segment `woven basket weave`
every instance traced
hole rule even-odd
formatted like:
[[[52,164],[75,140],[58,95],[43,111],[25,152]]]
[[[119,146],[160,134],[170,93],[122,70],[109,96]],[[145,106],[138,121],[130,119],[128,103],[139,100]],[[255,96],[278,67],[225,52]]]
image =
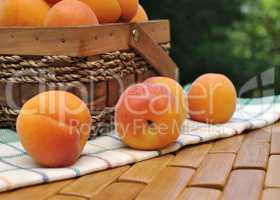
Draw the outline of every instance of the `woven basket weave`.
[[[130,85],[137,82],[141,82],[147,78],[158,74],[142,57],[132,50],[125,51],[117,51],[96,56],[90,57],[49,56],[0,56],[0,87],[3,92],[12,92],[11,98],[17,100],[11,105],[5,105],[0,99],[0,127],[11,128],[15,128],[15,122],[21,106],[30,98],[42,91],[58,89],[72,92],[84,100],[88,105],[92,114],[93,123],[91,136],[95,136],[102,133],[110,131],[113,127],[113,119],[114,107],[122,91]],[[160,44],[164,50],[168,52],[170,46],[168,42],[167,44]],[[86,93],[91,95],[83,96],[83,90],[80,89],[83,87],[87,89]]]

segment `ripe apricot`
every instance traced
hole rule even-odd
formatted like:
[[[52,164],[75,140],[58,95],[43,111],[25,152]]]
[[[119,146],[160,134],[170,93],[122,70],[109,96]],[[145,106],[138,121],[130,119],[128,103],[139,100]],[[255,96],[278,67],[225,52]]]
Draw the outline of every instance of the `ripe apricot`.
[[[149,20],[148,17],[147,13],[146,12],[143,7],[139,4],[138,9],[136,15],[132,18],[130,22],[134,22],[137,23],[141,22],[145,22]]]
[[[99,23],[95,14],[88,5],[78,0],[62,0],[51,8],[48,13],[45,20],[45,26],[50,27],[70,26],[89,25],[94,25]]]
[[[121,15],[121,8],[119,2],[118,4],[118,0],[80,0],[90,6],[96,15],[98,19],[99,23],[103,24],[106,23],[113,23],[117,22]]]
[[[119,3],[121,8],[122,13],[121,16],[122,21],[127,22],[129,22],[136,14],[138,9],[139,1],[137,0],[118,0]]]
[[[157,150],[163,148],[176,141],[179,136],[183,121],[185,120],[185,116],[182,116],[180,112],[178,112],[176,107],[178,104],[177,99],[168,88],[163,85],[147,83],[137,84],[130,87],[122,94],[116,106],[115,113],[115,123],[118,134],[127,145],[133,148],[144,150]]]
[[[187,116],[187,108],[185,100],[185,96],[184,91],[181,85],[176,81],[170,78],[166,77],[159,76],[157,77],[152,77],[146,80],[145,81],[144,83],[156,84],[164,86],[164,87],[169,89],[172,94],[174,95],[177,100],[176,102],[177,104],[176,106],[178,114],[179,114],[183,117],[181,118],[186,118]]]
[[[24,148],[35,161],[43,166],[52,167],[64,167],[73,164],[79,157],[88,139],[90,130],[91,120],[91,115],[85,103],[81,99],[70,93],[62,91],[51,91],[47,92],[44,92],[32,98],[23,105],[17,120],[17,131],[21,142]]]
[[[43,0],[35,0],[37,1],[31,0],[2,0],[1,4],[0,5],[0,26],[43,26],[44,20],[49,8],[48,4]]]
[[[225,76],[221,74],[205,74],[196,79],[192,85],[189,91],[188,98],[188,103],[190,114],[191,119],[202,122],[212,123],[215,124],[224,123],[230,120],[235,111],[236,107],[237,97],[236,90],[232,82]]]

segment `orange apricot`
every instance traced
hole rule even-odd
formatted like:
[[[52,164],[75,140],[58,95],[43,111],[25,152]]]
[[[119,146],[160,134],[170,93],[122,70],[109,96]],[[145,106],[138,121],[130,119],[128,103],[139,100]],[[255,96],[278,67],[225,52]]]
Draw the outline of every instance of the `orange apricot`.
[[[43,26],[44,20],[49,8],[48,4],[43,0],[35,0],[37,1],[31,0],[2,0],[1,4],[0,5],[0,26]]]
[[[99,23],[103,24],[106,23],[113,23],[117,22],[121,15],[121,8],[118,2],[118,0],[80,0],[90,6],[96,15],[98,19]]]
[[[139,4],[138,9],[136,15],[132,18],[130,22],[134,22],[137,23],[141,22],[145,22],[149,20],[148,17],[147,13],[146,12],[143,7]]]
[[[225,76],[221,74],[205,74],[196,79],[189,90],[188,99],[189,112],[191,119],[197,121],[215,124],[224,123],[230,120],[236,109],[237,95],[236,90],[232,82]]]
[[[70,93],[62,91],[51,91],[47,92],[44,92],[32,98],[24,104],[17,119],[16,128],[21,142],[24,148],[35,161],[41,165],[48,167],[61,167],[68,166],[74,163],[79,157],[88,139],[91,125],[91,115],[85,103],[76,96]]]
[[[118,0],[119,3],[122,11],[122,13],[121,17],[122,21],[127,22],[129,22],[136,14],[138,9],[139,1],[137,0]]]
[[[95,14],[88,5],[78,0],[63,0],[53,6],[49,11],[46,17],[44,25],[48,27],[53,27],[70,26],[91,25],[95,25],[99,23]]]
[[[164,87],[169,89],[172,94],[174,95],[177,100],[176,103],[178,104],[176,105],[177,111],[182,117],[182,118],[186,118],[187,116],[187,108],[185,100],[185,95],[184,91],[182,87],[178,82],[173,79],[166,77],[160,76],[156,76],[158,77],[152,77],[147,79],[144,83],[156,84],[164,86]]]
[[[178,99],[173,94],[168,87],[160,84],[142,83],[144,84],[137,84],[130,87],[122,94],[116,106],[115,113],[115,124],[117,132],[124,142],[129,146],[136,149],[147,150],[157,150],[166,147],[175,141],[179,137],[181,128],[186,116],[181,115],[181,112],[177,112]]]

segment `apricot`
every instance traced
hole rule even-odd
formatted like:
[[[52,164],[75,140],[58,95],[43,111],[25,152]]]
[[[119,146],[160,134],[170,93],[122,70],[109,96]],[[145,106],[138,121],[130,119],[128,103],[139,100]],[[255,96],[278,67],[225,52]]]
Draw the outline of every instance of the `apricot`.
[[[171,92],[164,85],[145,83],[143,84],[137,84],[128,88],[121,96],[116,106],[115,113],[115,124],[117,132],[124,142],[124,143],[133,148],[144,150],[157,150],[165,147],[175,141],[179,136],[182,124],[185,118],[176,110],[177,100]]]
[[[32,98],[24,104],[17,119],[16,127],[21,143],[30,156],[40,165],[48,167],[62,167],[71,165],[78,159],[87,141],[89,136],[91,124],[91,115],[85,103],[76,96],[70,93],[62,91],[50,91],[48,92],[44,92]]]
[[[188,103],[190,114],[191,119],[197,121],[209,123],[216,124],[224,123],[230,120],[236,109],[237,95],[236,90],[232,82],[225,76],[221,74],[205,74],[196,79],[192,85],[189,91],[188,98]]]
[[[158,76],[159,77],[152,77],[144,81],[146,82],[143,83],[147,83],[163,85],[164,87],[168,88],[171,93],[175,96],[177,105],[176,106],[178,114],[182,115],[182,118],[186,118],[187,116],[187,108],[185,98],[186,100],[184,91],[182,87],[178,82],[171,78]]]
[[[53,27],[70,26],[91,25],[95,25],[99,23],[95,14],[88,5],[78,0],[63,0],[53,6],[49,11],[46,17],[44,25],[48,27]]]
[[[44,20],[46,16],[49,9],[49,7],[47,3],[43,0],[35,0],[37,1],[31,0],[3,0],[0,4],[0,26],[43,26]]]
[[[113,23],[117,22],[121,15],[121,8],[119,2],[118,4],[118,0],[80,0],[88,5],[89,5],[96,15],[98,19],[99,23],[103,24],[106,23]]]
[[[129,22],[136,14],[138,9],[139,1],[137,0],[118,0],[119,4],[121,8],[122,13],[121,16],[122,21],[127,22]]]
[[[149,20],[148,17],[147,13],[146,12],[143,7],[139,4],[138,9],[136,15],[132,18],[130,22],[138,23],[143,22],[145,22]]]

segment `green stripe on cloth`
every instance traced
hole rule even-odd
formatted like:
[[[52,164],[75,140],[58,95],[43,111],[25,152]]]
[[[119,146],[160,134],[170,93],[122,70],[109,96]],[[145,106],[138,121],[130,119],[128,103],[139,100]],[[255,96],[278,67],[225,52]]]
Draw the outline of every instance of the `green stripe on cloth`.
[[[17,134],[16,135],[15,131],[7,129],[0,129],[0,142],[3,143],[7,143],[18,142],[19,140]]]

